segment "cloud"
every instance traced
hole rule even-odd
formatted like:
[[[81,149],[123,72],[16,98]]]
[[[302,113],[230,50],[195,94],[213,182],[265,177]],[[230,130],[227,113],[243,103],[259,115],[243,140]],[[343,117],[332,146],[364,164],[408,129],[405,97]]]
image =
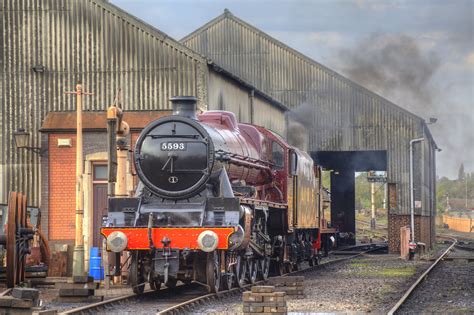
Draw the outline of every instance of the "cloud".
[[[390,10],[399,9],[405,7],[404,1],[391,1],[369,0],[354,0],[354,2],[359,9],[369,10],[374,11],[386,11]]]
[[[465,64],[466,63],[470,66],[474,66],[474,51],[470,53],[466,56],[465,60]]]
[[[344,36],[341,33],[333,31],[325,31],[321,32],[310,32],[308,38],[312,41],[319,45],[325,45],[333,47],[340,47],[344,40]]]

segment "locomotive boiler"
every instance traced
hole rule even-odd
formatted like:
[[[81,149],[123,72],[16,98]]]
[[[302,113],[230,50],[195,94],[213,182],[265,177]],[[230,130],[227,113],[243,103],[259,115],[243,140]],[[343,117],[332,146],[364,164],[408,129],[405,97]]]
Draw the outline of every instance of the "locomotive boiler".
[[[134,148],[134,165],[139,181],[134,198],[109,198],[108,218],[101,232],[107,241],[107,250],[117,253],[128,251],[131,257],[129,279],[135,293],[141,293],[147,281],[153,289],[159,289],[162,284],[173,288],[178,280],[187,283],[193,281],[206,284],[211,292],[219,291],[222,287],[242,286],[247,282],[253,283],[260,278],[266,279],[270,272],[282,274],[305,260],[314,265],[333,230],[321,225],[322,191],[320,169],[306,153],[290,146],[276,133],[255,125],[238,123],[233,113],[224,111],[208,111],[196,117],[196,99],[192,97],[176,97],[171,99],[174,114],[151,122],[141,133]]]

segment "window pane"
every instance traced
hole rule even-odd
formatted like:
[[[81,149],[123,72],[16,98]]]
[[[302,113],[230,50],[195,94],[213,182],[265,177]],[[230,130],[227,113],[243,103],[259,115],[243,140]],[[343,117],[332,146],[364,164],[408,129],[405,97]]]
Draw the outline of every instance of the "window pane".
[[[107,165],[95,165],[94,168],[94,180],[106,180],[108,179],[107,172]]]
[[[273,141],[272,148],[272,153],[273,163],[277,166],[275,167],[279,168],[283,167],[284,151],[283,147],[281,147],[278,143],[274,142]]]

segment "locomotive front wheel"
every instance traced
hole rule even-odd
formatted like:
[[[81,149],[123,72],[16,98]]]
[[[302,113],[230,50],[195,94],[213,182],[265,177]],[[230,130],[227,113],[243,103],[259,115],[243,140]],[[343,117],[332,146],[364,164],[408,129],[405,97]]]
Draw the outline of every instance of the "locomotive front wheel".
[[[247,269],[247,265],[243,257],[239,255],[236,259],[235,270],[236,280],[237,284],[239,287],[243,287],[245,285]]]
[[[208,289],[210,293],[214,293],[219,292],[221,283],[221,271],[220,266],[221,264],[219,252],[214,251],[207,254],[206,265],[206,273]]]
[[[134,252],[132,253],[131,254],[131,260],[129,272],[129,278],[130,284],[134,293],[137,294],[141,294],[144,292],[145,282],[144,275],[143,277],[141,262],[139,258],[139,254],[138,252]]]

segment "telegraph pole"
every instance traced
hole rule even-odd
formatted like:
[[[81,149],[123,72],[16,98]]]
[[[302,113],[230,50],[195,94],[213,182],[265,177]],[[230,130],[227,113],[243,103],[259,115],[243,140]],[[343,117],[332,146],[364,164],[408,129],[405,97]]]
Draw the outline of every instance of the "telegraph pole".
[[[375,191],[376,193],[375,186],[375,182],[372,182],[371,185],[371,230],[375,230],[376,225],[375,214]]]
[[[84,248],[83,225],[84,208],[83,201],[83,185],[82,181],[83,167],[83,148],[82,125],[82,95],[93,95],[93,93],[82,92],[82,84],[76,84],[76,91],[69,91],[64,94],[76,94],[76,111],[77,115],[76,120],[77,124],[76,129],[76,201],[75,224],[75,245],[73,255],[73,276],[84,276]]]

